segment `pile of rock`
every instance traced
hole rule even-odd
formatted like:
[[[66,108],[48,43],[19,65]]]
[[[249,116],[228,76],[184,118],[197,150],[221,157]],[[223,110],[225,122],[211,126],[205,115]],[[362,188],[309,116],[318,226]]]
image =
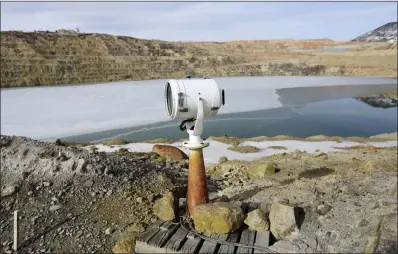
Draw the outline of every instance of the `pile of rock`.
[[[270,231],[276,239],[287,239],[297,237],[299,231],[296,220],[294,209],[294,207],[280,203],[273,203],[268,211],[264,211],[262,208],[258,208],[244,215],[244,213],[239,205],[226,202],[217,202],[213,203],[205,204],[195,207],[194,221],[196,230],[203,233],[208,234],[216,233],[219,234],[224,234],[232,232],[240,228],[244,222],[251,230],[262,231]],[[267,219],[267,212],[269,216]]]
[[[271,231],[272,235],[277,239],[291,239],[298,236],[299,230],[296,218],[295,207],[278,202],[273,203],[267,211],[263,208],[258,208],[245,214],[241,205],[237,202],[232,202],[219,201],[211,203],[203,204],[195,207],[193,217],[195,228],[199,232],[206,234],[204,235],[215,234],[227,234],[236,231],[245,223],[250,230],[261,231]],[[177,216],[177,211],[178,204],[172,193],[167,193],[155,201],[153,208],[156,215],[162,220],[174,220]]]
[[[217,165],[208,166],[207,172],[211,177],[219,186],[223,188],[235,186],[243,186],[249,182],[261,179],[274,174],[277,172],[277,165],[274,163],[255,163],[246,165],[242,164],[228,163],[228,159],[221,157],[220,160],[222,162]]]

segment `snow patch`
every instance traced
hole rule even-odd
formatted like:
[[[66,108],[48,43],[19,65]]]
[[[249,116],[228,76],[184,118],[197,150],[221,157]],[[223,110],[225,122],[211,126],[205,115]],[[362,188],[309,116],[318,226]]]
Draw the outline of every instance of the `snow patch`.
[[[325,153],[330,152],[340,152],[345,151],[337,148],[343,148],[364,145],[363,143],[348,141],[337,142],[335,141],[321,141],[317,142],[289,140],[282,141],[251,141],[243,142],[239,145],[249,145],[257,147],[261,149],[259,152],[253,153],[241,153],[229,150],[228,149],[231,145],[215,141],[209,141],[210,146],[204,149],[204,159],[205,163],[217,163],[220,157],[225,156],[230,160],[242,160],[251,161],[260,159],[264,157],[282,153],[289,153],[295,151],[296,149],[310,153],[314,153],[318,150]],[[129,143],[131,144],[113,146],[113,147],[101,145],[97,145],[86,147],[86,149],[90,149],[90,147],[97,147],[99,152],[113,152],[117,151],[121,148],[125,148],[132,152],[151,152],[154,144],[142,143]],[[367,145],[372,145],[376,147],[397,147],[397,141],[386,141],[384,142],[368,142]],[[189,150],[182,147],[182,142],[176,142],[171,145],[179,148],[187,154],[189,154]],[[273,146],[281,146],[286,148],[286,150],[271,148]]]

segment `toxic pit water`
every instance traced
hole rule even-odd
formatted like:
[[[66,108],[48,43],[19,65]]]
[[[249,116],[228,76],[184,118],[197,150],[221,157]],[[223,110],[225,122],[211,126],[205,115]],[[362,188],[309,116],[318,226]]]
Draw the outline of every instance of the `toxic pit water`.
[[[356,136],[363,137],[375,135],[383,133],[397,132],[397,108],[376,108],[355,99],[350,98],[344,99],[311,103],[301,107],[293,108],[282,108],[241,113],[229,114],[216,116],[205,120],[203,137],[214,136],[231,136],[244,138],[260,136],[266,136],[287,135],[299,137],[306,137],[315,135],[340,136],[345,137]],[[179,121],[167,121],[159,123],[136,127],[117,129],[106,131],[68,137],[63,140],[82,142],[87,142],[102,141],[108,139],[119,138],[134,142],[137,142],[159,138],[170,138],[174,139],[187,138],[187,133],[179,130]]]

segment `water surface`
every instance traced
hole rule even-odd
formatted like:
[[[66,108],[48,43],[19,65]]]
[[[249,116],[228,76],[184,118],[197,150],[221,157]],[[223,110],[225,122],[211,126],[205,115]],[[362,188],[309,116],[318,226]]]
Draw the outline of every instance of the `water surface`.
[[[345,137],[356,136],[365,137],[385,133],[397,132],[397,107],[385,109],[373,107],[365,103],[350,98],[344,99],[311,103],[301,107],[291,108],[281,108],[250,112],[238,113],[221,115],[206,119],[205,124],[203,137],[214,136],[232,136],[245,138],[249,137],[264,136],[289,135],[299,137],[307,137],[315,135],[340,136]],[[65,138],[65,140],[83,142],[90,142],[101,141],[113,138],[120,138],[134,142],[138,142],[158,138],[170,138],[174,139],[187,138],[187,133],[179,130],[179,121],[168,121],[159,123],[137,127],[118,129],[108,131],[76,136]]]

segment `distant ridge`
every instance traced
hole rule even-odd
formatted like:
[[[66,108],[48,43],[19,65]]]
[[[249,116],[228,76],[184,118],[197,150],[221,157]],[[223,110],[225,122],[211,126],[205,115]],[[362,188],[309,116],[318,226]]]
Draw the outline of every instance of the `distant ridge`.
[[[363,42],[361,41],[376,42],[397,42],[397,22],[390,22],[372,31],[366,33],[352,40],[352,41]]]

